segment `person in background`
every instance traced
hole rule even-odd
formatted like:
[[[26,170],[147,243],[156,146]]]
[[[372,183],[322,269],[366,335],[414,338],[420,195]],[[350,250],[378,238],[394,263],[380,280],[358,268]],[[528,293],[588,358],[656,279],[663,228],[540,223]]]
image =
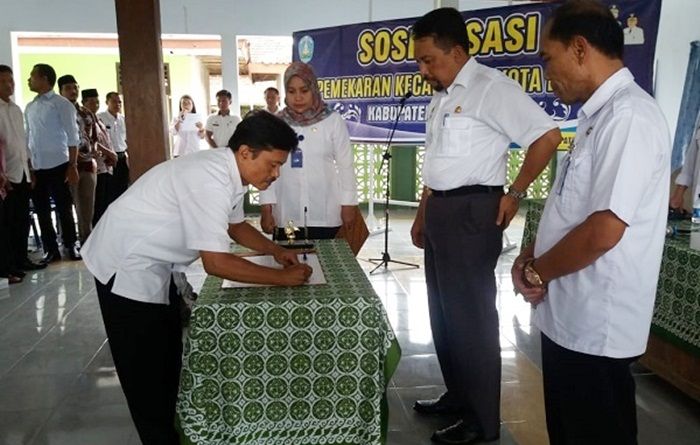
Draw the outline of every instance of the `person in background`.
[[[174,136],[173,157],[177,157],[196,152],[200,150],[200,141],[204,138],[205,130],[200,117],[197,113],[195,105],[192,98],[188,95],[184,95],[180,98],[179,105],[179,113],[173,120],[170,126],[170,133]]]
[[[231,93],[226,90],[220,90],[216,95],[219,111],[215,114],[210,115],[207,120],[205,128],[206,130],[206,139],[210,147],[214,148],[226,146],[236,127],[241,120],[239,116],[232,114],[230,108],[232,97]]]
[[[1,255],[6,255],[9,263],[8,269],[16,276],[24,277],[26,271],[31,271],[46,268],[45,262],[38,264],[30,261],[27,255],[30,224],[29,204],[31,187],[30,154],[28,150],[23,115],[21,109],[12,101],[11,97],[14,93],[15,86],[12,69],[6,65],[0,65],[0,136],[5,140],[5,173],[8,182],[5,187],[6,193],[4,218],[0,219],[0,230],[7,235],[8,243],[7,250],[3,249]]]
[[[700,156],[697,155],[700,150],[700,113],[695,126],[694,133],[690,140],[685,152],[684,161],[681,171],[675,179],[675,186],[671,195],[669,203],[670,208],[677,211],[681,214],[685,214],[684,203],[684,195],[687,189],[691,189],[692,193],[691,200],[691,206],[694,208],[700,194]]]
[[[285,109],[278,115],[298,133],[299,147],[291,153],[291,161],[284,165],[281,179],[260,194],[261,212],[261,227],[267,233],[272,233],[276,239],[285,239],[284,229],[290,220],[297,227],[307,226],[309,239],[333,239],[342,225],[349,230],[353,223],[357,210],[357,190],[351,146],[346,123],[338,113],[331,110],[321,98],[316,77],[311,66],[301,62],[294,62],[285,70],[284,81],[286,90]]]
[[[62,96],[55,94],[53,90],[56,80],[55,70],[48,64],[38,64],[33,67],[28,81],[30,90],[38,94],[25,108],[26,127],[28,146],[31,153],[31,166],[34,170],[34,185],[32,199],[39,222],[43,247],[45,254],[44,263],[62,260],[51,215],[51,198],[53,198],[60,222],[62,240],[70,258],[74,260],[80,260],[79,248],[72,208],[73,204],[69,186],[76,185],[79,180],[77,147],[80,142],[75,106]]]
[[[111,91],[106,96],[107,110],[97,114],[98,118],[103,122],[108,132],[113,151],[117,154],[117,162],[113,168],[113,173],[109,184],[108,199],[108,204],[114,201],[126,191],[130,182],[126,132],[125,117],[122,113],[122,100],[117,92]]]
[[[69,74],[62,76],[58,79],[59,93],[75,106],[80,139],[78,146],[78,161],[79,179],[77,184],[72,185],[70,189],[76,209],[78,220],[78,231],[81,245],[85,242],[92,229],[92,221],[94,212],[95,192],[97,177],[96,163],[95,159],[97,136],[97,119],[95,115],[77,102],[80,89],[75,77]]]
[[[265,110],[273,114],[275,114],[280,111],[279,106],[279,97],[280,97],[278,88],[273,87],[269,87],[264,90],[264,96],[266,104]]]
[[[281,165],[286,162],[290,151],[297,145],[296,133],[280,119],[263,112],[247,116],[238,126],[227,147],[202,151],[156,165],[137,180],[120,199],[111,204],[83,248],[84,264],[94,276],[98,298],[115,367],[139,436],[144,444],[179,444],[174,418],[180,377],[182,351],[181,298],[171,277],[199,258],[208,274],[231,280],[272,285],[295,286],[305,283],[313,270],[298,261],[296,252],[281,248],[244,221],[243,200],[249,184],[264,190],[279,177]],[[231,240],[259,252],[274,256],[283,269],[260,266],[229,252]]]
[[[109,134],[107,129],[103,122],[98,118],[96,121],[96,145],[94,156],[96,162],[97,178],[95,191],[94,208],[92,223],[95,226],[106,209],[111,202],[110,197],[111,181],[113,176],[113,167],[117,162],[117,154],[112,150],[112,146]],[[93,114],[97,113],[99,106],[99,95],[97,89],[85,89],[81,91],[82,105]]]
[[[6,227],[6,199],[10,183],[6,173],[5,153],[7,145],[6,141],[2,133],[0,133],[0,253],[0,279],[6,280],[10,284],[15,284],[23,282],[23,276],[15,270],[13,270],[9,238],[10,234]]]
[[[598,1],[578,0],[565,3],[554,11],[545,24],[539,51],[545,63],[545,75],[550,80],[555,94],[566,104],[580,103],[575,141],[565,159],[544,208],[534,244],[525,247],[511,269],[514,286],[534,308],[533,321],[541,332],[542,372],[547,430],[551,445],[588,444],[613,445],[637,445],[636,384],[629,367],[646,349],[654,306],[667,225],[671,148],[671,137],[663,114],[655,99],[641,88],[623,62],[624,34],[607,7]]]
[[[417,413],[455,415],[459,420],[451,426],[435,432],[431,439],[442,444],[464,444],[495,440],[500,433],[501,356],[495,268],[502,249],[502,234],[517,211],[527,189],[554,156],[562,137],[559,128],[543,109],[524,92],[521,86],[498,70],[481,64],[469,54],[469,41],[463,15],[454,8],[439,8],[421,17],[412,27],[416,61],[421,75],[433,90],[433,97],[427,111],[425,163],[423,169],[424,189],[411,231],[413,245],[425,249],[425,271],[432,336],[447,391],[438,399],[416,401],[413,408]],[[508,147],[513,142],[527,149],[525,158],[517,175],[505,193]]]

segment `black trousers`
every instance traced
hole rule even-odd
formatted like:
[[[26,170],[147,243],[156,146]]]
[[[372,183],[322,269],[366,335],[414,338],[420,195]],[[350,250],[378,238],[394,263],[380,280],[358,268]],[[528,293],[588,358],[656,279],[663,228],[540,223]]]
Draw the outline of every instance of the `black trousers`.
[[[463,420],[479,430],[486,439],[495,438],[500,433],[500,391],[501,365],[498,315],[495,302],[496,294],[495,267],[502,248],[502,228],[495,224],[502,192],[496,192],[448,197],[431,196],[427,198],[425,213],[425,268],[430,318],[434,344],[447,390],[448,400],[462,409]]]
[[[635,390],[635,383],[630,371],[630,364],[639,357],[618,359],[584,354],[561,347],[542,333],[542,365],[547,428],[551,445],[632,445],[637,443],[637,432]]]
[[[182,327],[180,315],[180,298],[172,281],[170,285],[170,305],[145,303],[121,297],[111,292],[114,277],[105,285],[95,280],[98,297],[110,347],[117,373],[139,436],[144,445],[166,445],[179,444],[179,436],[175,428],[175,412],[181,367],[182,345]]]
[[[6,212],[6,201],[0,197],[0,277],[7,277],[10,272],[14,268],[10,261],[9,234],[6,228],[6,219],[7,221]]]
[[[17,269],[21,269],[21,265],[27,260],[28,240],[31,222],[30,221],[29,206],[31,187],[25,175],[20,183],[11,183],[12,190],[8,192],[6,200],[6,214],[7,222],[4,226],[8,233],[9,237],[9,252],[10,264]]]
[[[108,205],[112,202],[111,197],[112,175],[108,173],[99,173],[97,176],[95,192],[95,200],[92,224],[94,228],[106,210]]]
[[[109,197],[107,205],[108,205],[122,195],[125,192],[129,185],[129,177],[130,173],[125,152],[117,153],[118,157],[117,163],[114,167],[113,172],[109,186]]]
[[[54,168],[35,171],[36,179],[36,184],[32,194],[34,205],[39,221],[44,252],[50,252],[58,250],[57,237],[51,217],[50,197],[54,200],[61,227],[61,233],[64,246],[69,247],[74,245],[77,239],[76,227],[72,209],[73,203],[68,184],[65,180],[65,175],[68,163],[64,163]]]

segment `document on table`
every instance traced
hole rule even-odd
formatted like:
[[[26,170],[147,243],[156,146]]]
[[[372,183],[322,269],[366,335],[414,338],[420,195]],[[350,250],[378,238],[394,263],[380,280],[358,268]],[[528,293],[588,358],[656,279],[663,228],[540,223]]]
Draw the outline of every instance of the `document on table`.
[[[317,254],[313,253],[308,253],[305,261],[302,254],[298,255],[299,261],[308,264],[314,271],[305,285],[312,285],[325,284],[327,283],[321,266]],[[246,256],[245,259],[259,265],[279,269],[283,269],[283,266],[277,263],[272,255],[260,255],[258,256]],[[270,287],[275,285],[246,283],[223,279],[222,288],[260,287]]]

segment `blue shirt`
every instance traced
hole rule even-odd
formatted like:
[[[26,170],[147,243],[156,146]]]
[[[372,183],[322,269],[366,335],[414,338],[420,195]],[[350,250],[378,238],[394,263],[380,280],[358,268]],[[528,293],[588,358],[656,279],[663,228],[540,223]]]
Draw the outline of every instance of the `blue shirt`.
[[[37,96],[26,106],[25,113],[28,146],[32,156],[32,165],[36,170],[53,168],[69,161],[68,146],[77,146],[79,142],[79,137],[76,112],[75,106],[68,100],[52,91]]]

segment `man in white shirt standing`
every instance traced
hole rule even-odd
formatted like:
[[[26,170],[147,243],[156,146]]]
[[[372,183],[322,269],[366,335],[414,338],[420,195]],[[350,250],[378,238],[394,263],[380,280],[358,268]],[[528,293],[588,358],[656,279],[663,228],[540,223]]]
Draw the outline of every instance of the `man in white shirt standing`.
[[[219,90],[216,95],[219,111],[215,114],[210,115],[207,119],[205,128],[206,132],[206,139],[208,143],[212,148],[223,147],[227,146],[230,138],[233,134],[238,124],[241,120],[239,116],[231,114],[230,106],[232,101],[232,96],[230,92],[226,90]]]
[[[72,208],[73,204],[69,186],[77,184],[79,179],[79,173],[77,168],[79,136],[76,110],[72,103],[52,90],[56,81],[56,71],[48,64],[37,64],[32,69],[29,80],[30,90],[38,94],[27,106],[25,112],[28,145],[31,153],[31,164],[34,169],[35,183],[32,198],[39,221],[43,246],[46,255],[43,260],[47,263],[61,259],[51,215],[50,198],[53,198],[61,225],[61,234],[64,246],[72,260],[80,259],[79,248],[76,243],[77,237]]]
[[[502,246],[502,232],[515,214],[528,186],[548,164],[562,138],[558,127],[540,107],[524,93],[520,86],[499,71],[482,65],[468,55],[469,44],[463,16],[453,8],[441,8],[430,12],[417,21],[412,28],[416,59],[422,76],[433,88],[433,98],[429,106],[426,127],[426,152],[423,173],[425,187],[411,232],[414,245],[425,250],[426,282],[433,340],[447,390],[440,399],[415,402],[414,410],[426,414],[457,414],[459,422],[434,434],[432,441],[448,444],[466,444],[497,439],[500,433],[500,386],[501,364],[495,276],[494,271]],[[512,141],[528,149],[522,168],[505,195],[503,189],[506,179],[506,163],[508,148]]]
[[[86,266],[95,277],[98,297],[115,366],[141,441],[146,444],[179,444],[174,422],[182,353],[180,310],[181,300],[171,279],[172,272],[180,272],[200,256],[206,273],[227,279],[246,282],[292,286],[303,284],[311,274],[311,268],[298,262],[296,254],[273,243],[244,221],[243,200],[249,183],[262,191],[279,177],[280,168],[298,142],[295,132],[280,119],[267,113],[253,113],[243,120],[230,140],[230,147],[202,151],[159,164],[147,172],[107,209],[82,250]],[[230,253],[231,239],[242,245],[273,256],[284,268],[280,270],[257,265]]]
[[[27,256],[29,230],[30,226],[29,205],[31,185],[30,156],[27,146],[23,115],[21,109],[11,99],[15,88],[12,69],[6,65],[0,65],[0,136],[6,141],[5,152],[6,175],[9,183],[5,200],[5,214],[4,221],[0,223],[0,230],[4,230],[8,234],[9,245],[7,251],[1,254],[7,256],[11,271],[23,278],[25,271],[35,270],[45,268],[45,264],[37,264],[30,261]]]
[[[108,131],[112,147],[117,155],[117,162],[114,166],[112,177],[110,178],[108,196],[108,204],[115,200],[125,192],[129,184],[129,172],[125,118],[121,112],[122,106],[122,102],[121,98],[117,92],[109,92],[106,97],[107,111],[97,113],[97,117],[103,122]]]
[[[280,97],[279,90],[274,87],[267,87],[264,92],[264,97],[266,104],[265,110],[273,114],[275,114],[280,111],[279,105],[280,101]]]
[[[546,73],[558,97],[567,104],[581,103],[575,140],[562,166],[545,206],[534,245],[526,247],[513,266],[512,275],[515,286],[535,308],[534,322],[542,332],[542,365],[547,426],[551,444],[637,444],[635,384],[628,366],[646,350],[665,236],[669,188],[671,145],[669,131],[657,102],[634,82],[633,76],[623,64],[623,33],[607,8],[596,1],[586,0],[567,3],[555,10],[544,27],[541,54],[546,64]]]

